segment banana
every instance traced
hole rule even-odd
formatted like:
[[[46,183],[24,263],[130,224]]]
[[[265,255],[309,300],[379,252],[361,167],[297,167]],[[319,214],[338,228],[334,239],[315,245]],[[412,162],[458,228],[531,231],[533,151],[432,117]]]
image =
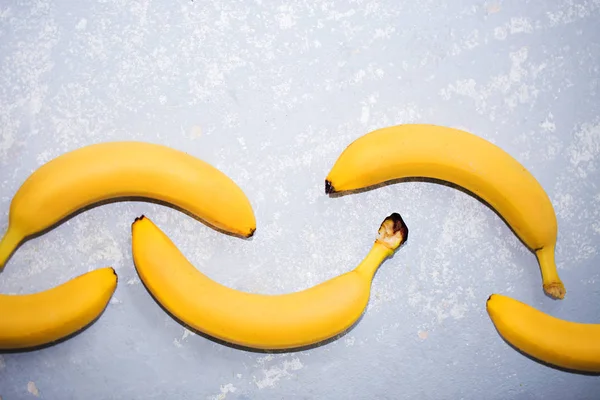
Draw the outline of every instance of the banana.
[[[515,299],[499,294],[493,294],[487,299],[486,307],[489,315],[499,333],[512,345],[521,351],[548,364],[571,370],[585,372],[600,373],[600,324],[582,323],[564,320],[551,316]]]
[[[320,342],[342,333],[354,324],[362,314],[369,300],[371,282],[374,274],[382,262],[394,252],[407,239],[408,229],[399,214],[395,213],[384,220],[379,229],[377,238],[368,254],[355,269],[310,288],[296,292],[278,295],[257,294],[235,290],[212,280],[197,270],[185,257],[168,237],[147,217],[138,217],[132,225],[132,252],[135,266],[142,281],[155,299],[170,313],[188,326],[222,341],[250,348],[265,349],[285,349],[302,347]]]
[[[486,202],[499,213],[520,239],[536,254],[541,270],[544,291],[553,298],[563,299],[566,291],[557,271],[555,260],[555,248],[557,237],[557,219],[550,199],[540,184],[525,167],[499,147],[475,135],[458,129],[426,124],[406,124],[375,130],[355,140],[339,155],[325,181],[325,190],[327,194],[363,189],[389,181],[413,177],[428,178],[451,182],[473,193]]]
[[[32,294],[12,295],[0,294],[0,350],[16,350],[33,348],[49,344],[68,337],[81,330],[96,320],[105,308],[117,286],[117,276],[113,268],[107,267],[88,272],[51,289]]]
[[[0,243],[0,269],[4,266],[9,257],[25,238],[49,229],[77,211],[102,202],[130,198],[151,199],[170,204],[201,219],[218,229],[234,235],[250,237],[256,229],[256,221],[250,202],[242,190],[224,173],[207,163],[184,152],[161,145],[142,142],[106,142],[83,147],[61,155],[42,166],[29,176],[15,194],[10,206],[8,230]]]

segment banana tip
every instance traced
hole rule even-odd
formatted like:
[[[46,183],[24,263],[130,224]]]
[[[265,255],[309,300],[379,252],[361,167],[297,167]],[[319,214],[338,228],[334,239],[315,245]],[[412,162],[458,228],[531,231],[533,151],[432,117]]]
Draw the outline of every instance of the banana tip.
[[[145,215],[142,214],[141,216],[135,218],[133,224],[146,218]]]
[[[326,180],[325,181],[325,193],[328,194],[334,194],[336,191],[334,187],[331,182],[332,181]]]
[[[248,235],[245,237],[249,238],[253,237],[254,233],[256,232],[256,228],[251,228]]]

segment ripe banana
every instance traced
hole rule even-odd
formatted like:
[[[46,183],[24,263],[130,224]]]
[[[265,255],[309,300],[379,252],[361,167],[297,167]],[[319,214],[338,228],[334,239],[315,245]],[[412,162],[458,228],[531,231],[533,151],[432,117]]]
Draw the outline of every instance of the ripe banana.
[[[285,349],[302,347],[323,341],[339,334],[351,327],[362,314],[369,300],[372,277],[382,262],[393,253],[407,239],[408,230],[399,214],[394,213],[383,221],[378,232],[378,236],[369,253],[355,269],[306,290],[280,295],[255,294],[232,289],[212,280],[197,270],[185,257],[168,237],[149,219],[143,216],[132,223],[132,248],[134,262],[140,278],[154,298],[169,312],[189,327],[226,342],[251,348],[268,349]]]
[[[524,303],[503,295],[493,294],[488,299],[486,307],[490,317],[499,333],[512,345],[523,352],[546,363],[571,370],[600,373],[600,324],[582,323],[563,320],[544,313]]]
[[[81,330],[98,318],[108,303],[117,285],[117,276],[113,268],[107,267],[88,272],[51,289],[32,294],[16,295],[10,295],[0,294],[0,350],[27,349],[49,344],[65,338]]]
[[[413,177],[428,178],[451,182],[468,190],[481,198],[500,214],[521,240],[536,254],[540,266],[544,291],[552,297],[562,299],[566,292],[555,265],[555,247],[557,236],[557,221],[551,201],[540,184],[519,162],[497,146],[479,137],[461,130],[434,125],[418,124],[407,124],[380,129],[367,133],[350,144],[340,155],[326,178],[325,186],[326,194],[362,189],[393,180]]]
[[[29,176],[16,193],[10,205],[8,230],[0,243],[0,270],[20,243],[27,237],[46,230],[60,222],[77,211],[102,202],[127,198],[153,199],[170,204],[201,219],[220,230],[243,237],[250,237],[256,229],[255,217],[250,203],[243,191],[225,174],[209,164],[186,153],[161,145],[142,142],[107,142],[83,147],[59,156],[42,166]]]

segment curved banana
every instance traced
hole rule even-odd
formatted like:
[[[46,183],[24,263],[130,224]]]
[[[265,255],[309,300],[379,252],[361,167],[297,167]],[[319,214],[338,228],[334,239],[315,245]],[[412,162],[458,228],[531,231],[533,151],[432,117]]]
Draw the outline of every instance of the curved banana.
[[[512,345],[523,352],[546,363],[571,370],[600,373],[600,324],[582,323],[563,320],[544,313],[524,303],[503,295],[493,294],[488,299],[486,307],[490,317],[499,333]]]
[[[563,299],[566,292],[555,265],[555,246],[557,238],[557,221],[551,201],[538,181],[519,162],[497,146],[477,136],[461,130],[434,125],[418,124],[406,124],[376,130],[366,134],[351,143],[341,154],[334,164],[326,179],[325,186],[326,194],[362,189],[393,180],[414,177],[429,178],[451,182],[468,190],[481,198],[499,213],[522,241],[536,254],[540,266],[545,293],[555,298]]]
[[[0,270],[12,253],[26,237],[45,231],[77,211],[101,202],[125,198],[141,198],[158,200],[175,206],[202,219],[212,226],[229,233],[245,237],[251,236],[256,228],[255,217],[250,203],[242,190],[224,173],[207,163],[184,152],[161,145],[142,142],[107,142],[87,146],[61,155],[42,166],[29,176],[16,193],[10,205],[8,230],[0,243]]]
[[[223,341],[247,347],[262,349],[287,349],[307,346],[334,337],[352,326],[362,314],[369,300],[371,280],[378,267],[388,257],[407,239],[408,230],[399,214],[394,213],[381,223],[377,238],[371,250],[358,266],[353,270],[303,291],[280,295],[256,294],[234,290],[212,280],[197,270],[185,257],[165,234],[146,217],[137,218],[132,227],[132,246],[134,263],[141,279],[154,298],[169,312],[188,326]]]
[[[51,289],[32,294],[14,295],[0,294],[0,350],[26,349],[49,344],[65,338],[81,330],[98,318],[108,303],[117,286],[117,276],[113,268],[107,267],[88,272]]]

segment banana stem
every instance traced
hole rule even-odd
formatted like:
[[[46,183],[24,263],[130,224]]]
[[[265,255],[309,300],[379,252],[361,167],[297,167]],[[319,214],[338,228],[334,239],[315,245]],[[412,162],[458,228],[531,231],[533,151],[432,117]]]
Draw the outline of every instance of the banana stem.
[[[367,255],[355,269],[354,271],[367,278],[371,280],[379,267],[383,262],[383,261],[394,253],[394,251],[386,246],[376,241]]]
[[[355,269],[356,272],[371,280],[378,268],[385,259],[393,254],[408,238],[408,228],[399,213],[393,213],[380,224],[377,238],[370,251],[362,261]]]
[[[547,246],[549,247],[544,247],[536,251],[536,256],[537,256],[541,271],[543,283],[543,288],[546,293],[554,298],[563,299],[566,293],[566,290],[558,274],[555,262],[555,246]]]
[[[4,236],[0,242],[0,272],[14,251],[19,245],[23,238],[21,234],[13,229],[9,226]]]

